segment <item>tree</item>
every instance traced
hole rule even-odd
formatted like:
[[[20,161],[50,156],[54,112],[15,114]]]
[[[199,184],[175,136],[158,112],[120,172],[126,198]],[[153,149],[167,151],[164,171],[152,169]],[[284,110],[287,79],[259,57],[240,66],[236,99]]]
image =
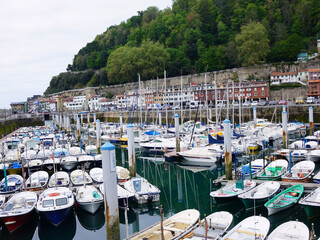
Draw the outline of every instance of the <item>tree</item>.
[[[252,22],[248,24],[241,27],[241,32],[237,35],[235,39],[239,58],[243,66],[247,66],[252,65],[263,62],[267,56],[270,50],[269,41],[267,31],[265,27],[261,23],[257,22]]]

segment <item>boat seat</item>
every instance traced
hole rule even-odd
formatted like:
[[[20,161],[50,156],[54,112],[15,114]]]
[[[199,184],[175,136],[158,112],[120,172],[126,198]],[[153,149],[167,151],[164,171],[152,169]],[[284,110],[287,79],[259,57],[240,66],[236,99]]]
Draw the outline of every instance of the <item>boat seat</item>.
[[[239,229],[236,231],[239,233],[243,233],[244,234],[256,236],[260,237],[264,237],[264,234],[257,233],[245,230]]]
[[[184,230],[172,227],[170,227],[164,226],[163,229],[166,230],[173,232],[183,232]]]
[[[292,201],[283,200],[279,200],[279,202],[291,203]]]

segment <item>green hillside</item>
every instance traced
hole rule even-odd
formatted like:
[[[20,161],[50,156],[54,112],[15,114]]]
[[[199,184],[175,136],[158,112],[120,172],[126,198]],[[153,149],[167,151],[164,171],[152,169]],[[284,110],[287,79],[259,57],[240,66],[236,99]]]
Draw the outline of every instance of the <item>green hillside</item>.
[[[306,50],[311,53],[316,51],[316,40],[320,31],[320,0],[183,0],[175,0],[171,8],[160,10],[155,7],[150,7],[118,25],[112,26],[84,47],[75,55],[72,63],[67,66],[67,73],[62,73],[52,78],[46,94],[87,86],[98,86],[138,81],[137,74],[140,74],[142,80],[153,79],[163,76],[163,70],[166,69],[168,77],[208,71],[212,71],[267,62],[295,61],[297,53],[301,50]]]

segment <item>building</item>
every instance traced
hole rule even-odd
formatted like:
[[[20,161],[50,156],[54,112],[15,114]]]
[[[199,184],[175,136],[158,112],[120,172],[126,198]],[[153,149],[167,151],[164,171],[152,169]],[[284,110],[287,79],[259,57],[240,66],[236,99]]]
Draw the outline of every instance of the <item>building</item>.
[[[28,107],[27,102],[13,102],[10,104],[11,108],[12,114],[24,113],[28,112]]]
[[[100,103],[99,105],[100,100],[101,100],[104,98],[97,95],[94,95],[88,98],[88,103],[89,111],[98,111],[100,108]]]
[[[309,58],[309,53],[305,51],[301,51],[301,52],[297,54],[297,61],[300,62],[306,62]]]
[[[308,72],[308,89],[307,96],[314,96],[319,97],[320,95],[320,69],[309,69]]]
[[[86,105],[87,99],[86,101],[86,96],[74,96],[72,100],[73,101],[64,101],[64,107],[68,109],[70,111],[79,111],[86,110]]]
[[[320,38],[319,40],[318,38],[317,43],[318,54],[320,54]]]

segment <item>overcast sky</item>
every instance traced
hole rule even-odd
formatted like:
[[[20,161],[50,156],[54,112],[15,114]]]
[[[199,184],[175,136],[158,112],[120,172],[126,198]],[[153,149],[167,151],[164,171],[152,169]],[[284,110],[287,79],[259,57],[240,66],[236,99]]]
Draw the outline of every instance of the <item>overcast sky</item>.
[[[1,0],[0,16],[0,108],[10,108],[10,102],[26,101],[27,98],[36,94],[42,95],[48,86],[52,77],[66,70],[67,65],[72,62],[74,55],[89,42],[93,41],[95,36],[104,32],[109,26],[118,24],[150,6],[156,6],[161,10],[172,5],[172,0],[86,0]]]

